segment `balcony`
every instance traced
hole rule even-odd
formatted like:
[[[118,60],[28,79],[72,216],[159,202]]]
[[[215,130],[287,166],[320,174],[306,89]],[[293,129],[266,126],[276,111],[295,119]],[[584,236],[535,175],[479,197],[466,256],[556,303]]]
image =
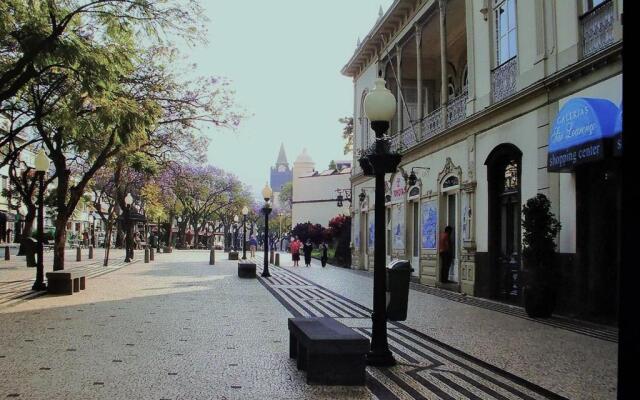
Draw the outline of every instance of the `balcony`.
[[[492,102],[495,103],[499,102],[514,94],[516,90],[516,81],[518,73],[518,64],[517,57],[513,57],[495,69],[491,71],[491,84]]]
[[[614,22],[615,18],[613,2],[610,0],[599,5],[580,17],[581,35],[582,57],[585,58],[607,47],[614,42]]]

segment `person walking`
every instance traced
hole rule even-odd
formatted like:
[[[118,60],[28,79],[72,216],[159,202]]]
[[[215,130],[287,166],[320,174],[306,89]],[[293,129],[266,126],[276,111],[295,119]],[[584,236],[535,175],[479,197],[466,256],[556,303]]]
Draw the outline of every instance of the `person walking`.
[[[293,264],[294,267],[300,265],[298,265],[300,258],[300,248],[302,244],[301,243],[298,239],[297,235],[293,241],[292,241],[291,245],[291,249]]]
[[[448,279],[450,266],[452,260],[451,241],[452,226],[445,226],[444,232],[440,233],[439,242],[439,251],[441,262],[441,283],[451,283]]]
[[[305,263],[306,267],[310,267],[311,259],[311,253],[313,249],[313,245],[309,237],[307,240],[305,244],[303,249],[304,253]]]
[[[257,247],[257,241],[255,237],[256,236],[251,235],[249,241],[250,252],[251,254],[251,258],[255,258],[255,254]]]
[[[326,266],[328,258],[328,246],[326,242],[327,241],[323,241],[321,245],[321,264],[323,268]]]

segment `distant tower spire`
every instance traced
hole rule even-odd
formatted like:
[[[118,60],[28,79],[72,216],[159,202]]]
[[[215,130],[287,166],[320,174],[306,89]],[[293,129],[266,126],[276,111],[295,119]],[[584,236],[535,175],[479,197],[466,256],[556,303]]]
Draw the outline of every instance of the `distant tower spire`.
[[[377,19],[381,19],[384,13],[383,12],[382,6],[380,4],[379,9],[379,18]]]
[[[283,143],[281,143],[281,144],[278,157],[277,160],[276,165],[282,165],[280,164],[287,165],[288,165],[288,163],[284,147]]]
[[[357,39],[357,47],[360,47],[361,44],[361,40],[359,36]]]

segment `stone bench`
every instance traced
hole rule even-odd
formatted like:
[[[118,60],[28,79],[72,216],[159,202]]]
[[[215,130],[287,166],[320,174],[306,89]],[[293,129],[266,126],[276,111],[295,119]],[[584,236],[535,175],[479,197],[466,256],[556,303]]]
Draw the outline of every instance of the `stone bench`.
[[[47,282],[47,291],[52,294],[64,294],[71,295],[75,292],[78,292],[85,289],[85,283],[86,277],[84,272],[71,270],[63,270],[59,271],[46,272]]]
[[[288,325],[290,336],[290,358],[297,358],[297,369],[307,371],[307,383],[312,384],[337,385],[364,385],[366,377],[366,353],[370,350],[369,339],[331,318],[327,317],[313,317],[311,318],[288,318]]]
[[[256,264],[255,264],[251,262],[239,262],[238,265],[238,277],[243,278],[255,278],[256,276]]]

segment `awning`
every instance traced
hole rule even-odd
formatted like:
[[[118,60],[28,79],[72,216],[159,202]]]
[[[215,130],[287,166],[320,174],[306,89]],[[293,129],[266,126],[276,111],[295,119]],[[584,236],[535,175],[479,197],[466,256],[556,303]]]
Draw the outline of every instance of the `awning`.
[[[614,156],[622,156],[623,148],[623,141],[622,136],[623,126],[622,115],[623,111],[622,106],[621,102],[618,115],[616,119],[614,131],[615,133],[613,152]]]
[[[620,109],[610,100],[596,98],[575,98],[568,101],[559,112],[550,132],[549,139],[548,162],[548,171],[553,172],[571,171],[577,164],[603,159],[605,155],[605,139],[612,139],[615,135],[615,128]]]

